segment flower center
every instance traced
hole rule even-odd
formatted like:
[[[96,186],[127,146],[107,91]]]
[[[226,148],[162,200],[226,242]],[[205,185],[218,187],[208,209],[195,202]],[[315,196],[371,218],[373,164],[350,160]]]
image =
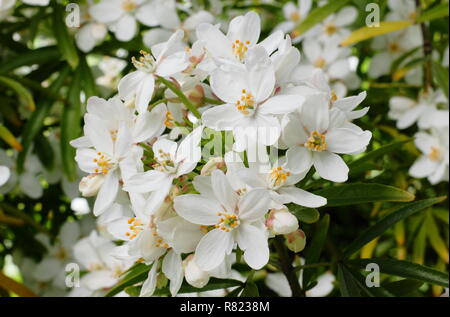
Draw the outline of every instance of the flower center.
[[[338,97],[333,89],[330,93],[330,98],[332,103],[333,102],[337,101]]]
[[[301,17],[299,12],[295,11],[291,13],[290,16],[290,20],[294,22],[296,22],[300,21],[300,19]]]
[[[399,52],[400,50],[400,46],[397,44],[399,43],[393,42],[391,43],[390,43],[388,48],[390,52]]]
[[[339,28],[335,25],[331,23],[325,26],[325,33],[329,35],[330,36],[336,33],[338,29]]]
[[[408,17],[409,17],[410,20],[415,21],[417,18],[417,11],[414,11],[410,13]]]
[[[171,158],[170,153],[164,152],[164,151],[160,149],[159,152],[159,159],[156,159],[156,163],[155,163],[151,166],[156,170],[157,170],[168,173],[173,173],[176,171],[176,167],[174,162],[173,162]]]
[[[138,6],[136,2],[132,0],[122,0],[122,9],[127,12],[132,11],[138,7],[136,6]]]
[[[101,152],[97,152],[97,154],[95,158],[93,158],[93,162],[97,164],[97,168],[94,169],[95,173],[99,174],[100,173],[104,175],[105,175],[114,167],[114,163],[113,163],[111,158],[106,154]]]
[[[326,142],[325,135],[320,133],[316,131],[313,131],[307,141],[304,145],[305,147],[314,151],[320,152],[326,150],[327,146]]]
[[[131,240],[135,238],[140,232],[144,230],[144,225],[141,220],[134,217],[133,217],[128,220],[129,230],[131,231],[126,232],[125,235]]]
[[[248,50],[248,46],[250,45],[250,41],[241,42],[240,40],[236,40],[232,45],[233,53],[240,61],[243,61],[244,57]]]
[[[273,168],[269,175],[269,183],[271,184],[272,188],[278,188],[284,185],[287,179],[291,174],[289,171],[286,171],[280,166]]]
[[[318,68],[324,68],[324,67],[326,64],[326,62],[324,58],[320,57],[318,57],[314,62],[314,66]]]
[[[132,60],[132,62],[136,69],[146,72],[150,73],[154,72],[154,71],[156,67],[156,62],[153,56],[149,53],[145,51],[141,50],[140,52],[141,56],[138,61],[133,55]]]
[[[221,230],[228,232],[238,227],[240,223],[239,219],[238,219],[237,215],[218,212],[217,215],[221,217],[218,224],[215,225],[215,228],[219,228]]]
[[[155,230],[152,234],[155,238],[155,247],[169,249],[167,248],[171,248],[170,247],[167,242],[166,242],[159,236],[158,235],[156,231]]]
[[[242,114],[247,115],[248,115],[254,111],[255,107],[255,102],[254,98],[252,94],[247,92],[245,89],[242,89],[242,95],[240,99],[236,103],[236,107]]]
[[[428,158],[433,161],[437,161],[441,158],[441,154],[439,148],[435,147],[431,147],[431,151],[428,155]]]

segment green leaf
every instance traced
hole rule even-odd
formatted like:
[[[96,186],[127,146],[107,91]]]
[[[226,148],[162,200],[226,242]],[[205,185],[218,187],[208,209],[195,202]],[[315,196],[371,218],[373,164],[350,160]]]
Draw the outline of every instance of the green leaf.
[[[117,294],[123,290],[127,287],[132,286],[137,283],[144,281],[147,277],[148,273],[151,268],[151,265],[147,265],[141,263],[141,264],[137,265],[125,275],[123,279],[122,279],[113,287],[109,290],[105,297],[111,297]]]
[[[438,86],[442,89],[448,99],[449,97],[449,72],[440,64],[436,62],[433,62],[432,67],[434,78]]]
[[[247,282],[241,295],[239,296],[242,297],[259,297],[259,293],[257,285],[253,282]]]
[[[38,134],[41,130],[44,120],[50,111],[54,101],[50,99],[46,99],[32,114],[32,115],[25,125],[22,135],[22,143],[24,150],[19,153],[17,160],[17,164],[18,172],[21,173],[25,162],[28,151],[33,141]],[[64,81],[68,74],[69,70],[68,68],[64,68],[54,82],[50,85],[49,90],[55,93],[59,91],[64,82]]]
[[[413,25],[413,21],[407,20],[403,21],[384,21],[380,22],[379,26],[375,26],[371,27],[367,26],[361,28],[354,31],[340,43],[342,47],[343,46],[347,46],[353,44],[378,36],[390,33],[401,30],[410,26]]]
[[[433,248],[436,252],[442,259],[445,263],[449,263],[449,253],[448,248],[442,237],[441,237],[439,229],[436,223],[431,210],[428,210],[427,214],[426,214],[424,226],[426,227],[426,232],[430,243]]]
[[[444,201],[447,197],[437,197],[439,198],[434,198],[413,202],[405,205],[396,211],[390,214],[382,219],[374,225],[370,227],[366,230],[353,242],[346,248],[343,254],[344,257],[348,257],[357,251],[369,242],[382,234],[396,223],[401,220],[405,219],[413,214],[440,202]]]
[[[34,150],[43,166],[49,171],[53,170],[55,163],[54,151],[47,138],[42,135],[37,135],[37,136],[35,140],[35,145]]]
[[[338,264],[338,275],[340,266],[341,277],[341,281],[343,281],[343,285],[344,289],[341,289],[341,294],[345,297],[358,297],[362,296],[367,297],[394,297],[391,293],[382,287],[381,286],[375,287],[368,287],[366,283],[366,277],[360,273],[349,267],[344,264]]]
[[[397,297],[409,297],[419,289],[423,284],[423,282],[412,279],[404,279],[402,280],[388,283],[382,286],[385,288],[385,289]]]
[[[323,6],[317,8],[311,11],[307,17],[300,24],[296,30],[296,33],[299,35],[303,34],[317,24],[322,22],[330,15],[336,12],[347,4],[350,0],[341,0],[337,1],[331,1],[327,4]]]
[[[53,61],[60,61],[60,54],[55,46],[48,46],[25,52],[19,55],[14,56],[3,62],[0,66],[0,73],[7,73],[20,67],[25,66],[29,66],[37,64],[39,65],[47,63]]]
[[[0,82],[9,87],[15,91],[19,98],[26,106],[28,111],[34,111],[35,109],[35,105],[33,97],[29,90],[26,88],[20,83],[10,78],[2,76],[0,76]]]
[[[214,290],[218,289],[222,289],[239,286],[243,287],[243,283],[240,281],[232,279],[225,279],[211,278],[208,283],[207,285],[202,288],[196,288],[188,284],[184,284],[180,289],[179,293],[186,293],[201,292]]]
[[[390,73],[392,74],[396,72],[400,67],[405,60],[409,57],[413,55],[417,52],[422,49],[422,46],[418,46],[402,54],[392,62]]]
[[[348,184],[338,185],[330,187],[314,192],[314,194],[327,198],[327,207],[338,206],[355,205],[365,203],[385,201],[404,202],[412,201],[415,197],[411,193],[395,187],[381,184],[371,183],[352,183]]]
[[[357,259],[348,261],[347,264],[364,270],[367,264],[374,263],[378,265],[380,269],[380,273],[414,279],[428,283],[445,287],[448,287],[449,283],[449,278],[448,274],[444,273],[422,265],[406,261],[391,259],[382,259],[373,258],[369,259]]]
[[[243,289],[243,287],[237,287],[236,289],[232,291],[224,297],[238,297],[241,292]]]
[[[318,221],[320,217],[320,214],[318,210],[313,208],[308,208],[301,206],[290,204],[292,205],[288,205],[289,210],[297,217],[299,221],[309,224],[310,224],[314,223]]]
[[[317,263],[319,260],[327,237],[330,220],[330,216],[326,213],[318,224],[312,238],[310,245],[306,248],[305,253],[305,265],[310,264]],[[303,274],[303,281],[302,285],[307,288],[309,283],[316,272],[314,269],[310,268],[311,269],[304,269]]]
[[[350,174],[352,174],[352,170],[357,168],[361,166],[365,163],[369,161],[371,161],[380,157],[387,154],[400,149],[403,145],[412,141],[414,139],[407,139],[409,140],[404,140],[396,142],[391,143],[383,146],[368,153],[354,161],[348,164],[350,170]]]
[[[13,148],[17,150],[18,151],[22,151],[23,148],[21,144],[16,138],[9,130],[9,129],[4,126],[1,123],[0,126],[0,138]]]
[[[59,49],[61,53],[65,59],[74,70],[77,67],[79,62],[79,58],[73,39],[70,35],[67,27],[65,23],[63,14],[61,6],[57,4],[53,5],[52,23],[52,29]]]
[[[89,66],[86,59],[86,56],[83,56],[80,60],[80,64],[81,78],[83,78],[82,83],[82,87],[87,99],[92,96],[96,96],[97,94],[97,87],[95,81],[95,79]]]
[[[81,132],[81,102],[80,98],[81,88],[81,72],[79,67],[72,78],[68,93],[68,98],[69,104],[65,105],[61,121],[61,143],[60,141],[62,163],[65,174],[70,181],[74,181],[76,178],[76,163],[74,159],[75,155],[75,148],[72,147],[69,142],[79,136]]]
[[[433,7],[427,10],[420,15],[416,20],[417,23],[420,23],[446,17],[449,15],[449,4],[447,3],[443,3],[441,4]]]

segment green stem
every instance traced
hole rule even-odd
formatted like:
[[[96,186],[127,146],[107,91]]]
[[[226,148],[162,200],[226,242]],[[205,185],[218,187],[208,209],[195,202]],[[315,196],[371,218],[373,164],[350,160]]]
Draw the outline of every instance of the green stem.
[[[424,91],[428,92],[429,89],[433,88],[432,65],[432,51],[433,47],[430,38],[430,33],[428,27],[424,22],[420,24],[423,41],[423,51],[425,59],[423,67],[424,75],[423,79]],[[420,0],[416,0],[416,9],[420,15],[421,7]]]
[[[224,104],[224,102],[220,100],[216,99],[215,99],[204,97],[205,104],[206,103],[216,105],[220,105]]]
[[[283,272],[287,279],[292,292],[292,297],[306,297],[300,286],[298,277],[297,276],[292,265],[292,259],[288,252],[287,248],[285,246],[283,237],[281,235],[277,235],[273,240],[274,245],[279,257],[280,265]]]
[[[199,119],[201,118],[201,114],[200,113],[195,106],[184,94],[181,90],[177,88],[175,84],[168,80],[162,77],[158,77],[158,81],[162,83],[173,92],[175,93],[180,100],[188,109],[190,111]]]

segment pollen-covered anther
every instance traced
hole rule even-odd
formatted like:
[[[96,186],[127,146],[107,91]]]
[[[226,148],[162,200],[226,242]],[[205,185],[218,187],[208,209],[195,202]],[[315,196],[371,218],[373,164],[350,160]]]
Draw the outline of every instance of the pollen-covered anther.
[[[215,227],[226,232],[229,232],[239,226],[240,222],[236,214],[218,213],[216,214],[221,217],[219,220],[218,224],[215,225]]]
[[[133,56],[131,59],[132,63],[136,68],[136,69],[147,72],[152,72],[155,70],[155,66],[156,62],[153,56],[149,53],[141,49],[140,53],[141,55],[138,60]]]
[[[316,131],[313,131],[308,139],[305,143],[304,146],[309,149],[319,152],[323,151],[327,149],[327,145],[325,135],[320,133]]]
[[[325,33],[331,36],[332,35],[334,34],[338,31],[338,27],[334,24],[330,23],[325,26]]]
[[[238,59],[242,61],[244,58],[248,50],[250,43],[250,41],[247,41],[243,42],[239,40],[236,40],[232,45],[233,53]]]
[[[326,60],[324,58],[320,57],[319,57],[313,62],[315,63],[313,63],[316,68],[324,68],[326,64]]]
[[[289,176],[291,176],[291,173],[288,171],[286,171],[280,166],[273,168],[270,174],[270,178],[271,182],[274,186],[283,186]]]
[[[101,152],[98,152],[96,157],[92,160],[97,166],[94,170],[95,173],[100,174],[106,175],[113,167],[115,165],[111,162],[111,158],[108,155]]]
[[[141,220],[134,217],[130,218],[127,222],[128,223],[130,232],[129,231],[124,234],[131,240],[135,238],[143,229],[143,224]]]
[[[240,99],[236,102],[236,106],[237,110],[241,112],[242,114],[246,115],[250,114],[250,110],[254,110],[255,106],[255,102],[254,98],[252,94],[246,91],[246,89],[242,89],[242,95]]]
[[[166,118],[164,122],[164,125],[169,128],[173,128],[175,126],[174,122],[174,118],[171,112],[168,111],[166,114]]]

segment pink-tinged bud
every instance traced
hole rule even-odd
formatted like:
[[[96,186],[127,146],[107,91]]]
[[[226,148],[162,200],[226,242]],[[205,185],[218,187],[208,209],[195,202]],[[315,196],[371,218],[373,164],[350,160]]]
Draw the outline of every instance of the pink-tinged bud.
[[[98,174],[91,174],[87,176],[82,178],[79,185],[79,190],[84,197],[89,197],[96,196],[102,185],[104,181],[104,175]]]
[[[208,273],[200,269],[195,262],[194,259],[193,255],[190,255],[183,261],[183,265],[185,277],[186,281],[191,285],[197,288],[201,288],[205,286],[209,281],[210,277]]]
[[[288,234],[298,229],[298,221],[296,217],[290,213],[286,207],[282,209],[272,209],[266,222],[266,226],[275,234]]]
[[[306,243],[306,237],[304,232],[300,229],[297,230],[289,234],[285,235],[286,240],[286,244],[289,249],[290,250],[297,253],[298,252],[302,251],[305,247]]]
[[[203,176],[207,176],[211,175],[213,171],[217,169],[224,170],[225,168],[225,162],[223,158],[221,157],[213,157],[208,160],[208,161],[203,167],[201,170],[201,175]]]

